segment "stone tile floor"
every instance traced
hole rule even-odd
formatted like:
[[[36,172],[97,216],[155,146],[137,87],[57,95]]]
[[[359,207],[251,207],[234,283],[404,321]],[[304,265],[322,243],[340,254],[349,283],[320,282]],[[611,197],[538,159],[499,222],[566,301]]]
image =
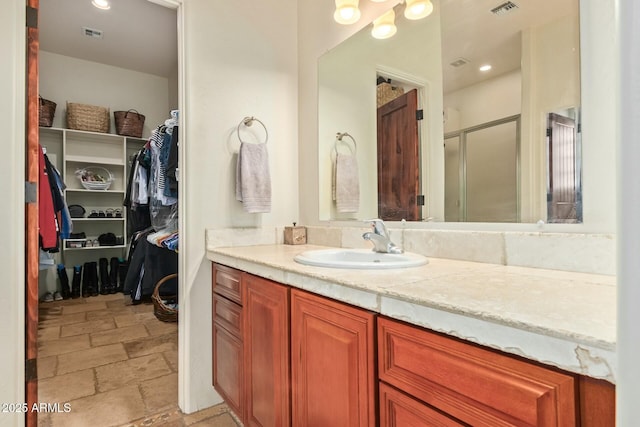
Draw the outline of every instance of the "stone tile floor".
[[[161,322],[154,317],[152,304],[126,305],[122,293],[44,303],[40,303],[38,339],[38,403],[59,404],[60,412],[41,412],[38,417],[38,427],[85,427],[192,426],[233,427],[237,426],[226,405],[218,405],[186,416],[178,408],[177,377],[178,347],[177,324]],[[64,413],[65,403],[69,411]]]

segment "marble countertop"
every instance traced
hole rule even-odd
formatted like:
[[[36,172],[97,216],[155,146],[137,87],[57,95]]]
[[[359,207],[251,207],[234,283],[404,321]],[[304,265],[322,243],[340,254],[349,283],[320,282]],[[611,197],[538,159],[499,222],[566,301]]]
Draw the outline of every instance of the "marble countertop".
[[[325,247],[310,245],[256,245],[208,248],[208,259],[263,277],[361,307],[381,314],[577,373],[615,383],[616,366],[616,277],[612,276],[510,266],[433,258],[425,266],[405,269],[375,270],[353,270],[306,266],[292,260],[300,252]]]

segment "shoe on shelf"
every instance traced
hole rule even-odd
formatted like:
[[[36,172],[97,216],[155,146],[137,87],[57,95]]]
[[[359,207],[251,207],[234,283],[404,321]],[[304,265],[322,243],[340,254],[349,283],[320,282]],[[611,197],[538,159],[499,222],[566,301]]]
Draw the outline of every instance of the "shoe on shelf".
[[[118,218],[122,218],[122,210],[118,208],[116,209],[115,210],[115,217]]]
[[[114,209],[112,208],[108,208],[105,210],[105,214],[107,218],[113,218],[114,216]]]
[[[98,215],[98,217],[103,218],[107,217],[106,216],[105,212],[101,210],[99,210]]]
[[[54,301],[58,301],[63,300],[63,298],[60,292],[56,291],[53,295],[53,299]]]
[[[97,218],[99,215],[97,211],[96,210],[92,210],[90,214],[89,216],[88,214],[88,218]]]
[[[50,292],[46,292],[41,301],[44,302],[53,302],[54,300],[53,294]]]

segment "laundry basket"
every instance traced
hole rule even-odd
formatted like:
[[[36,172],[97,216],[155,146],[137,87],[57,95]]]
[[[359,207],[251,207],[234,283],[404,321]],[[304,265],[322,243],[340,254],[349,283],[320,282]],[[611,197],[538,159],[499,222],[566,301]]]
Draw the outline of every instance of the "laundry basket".
[[[178,296],[176,290],[176,295],[160,295],[160,287],[169,281],[178,277],[178,274],[174,273],[166,276],[159,280],[155,287],[151,297],[154,308],[154,314],[158,320],[165,322],[178,322]]]

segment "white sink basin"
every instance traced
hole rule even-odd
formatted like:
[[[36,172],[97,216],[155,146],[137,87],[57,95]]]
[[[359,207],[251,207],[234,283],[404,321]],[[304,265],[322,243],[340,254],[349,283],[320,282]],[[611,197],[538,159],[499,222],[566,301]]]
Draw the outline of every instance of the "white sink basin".
[[[335,249],[323,249],[306,251],[294,257],[295,262],[307,265],[334,268],[359,269],[386,269],[405,268],[421,266],[427,264],[428,260],[423,256],[411,253],[396,254],[378,253],[368,249],[345,249],[337,248]]]

